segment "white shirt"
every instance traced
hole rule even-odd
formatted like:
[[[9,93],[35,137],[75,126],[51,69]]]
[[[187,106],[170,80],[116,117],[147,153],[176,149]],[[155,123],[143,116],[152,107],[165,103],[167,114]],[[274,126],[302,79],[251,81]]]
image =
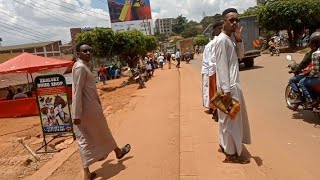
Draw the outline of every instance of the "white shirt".
[[[161,55],[157,58],[159,62],[163,62],[164,61],[164,57]]]
[[[178,50],[175,55],[176,60],[178,58],[180,58],[180,52]]]
[[[201,73],[204,74],[211,76],[215,74],[216,72],[216,65],[215,48],[217,40],[216,36],[215,35],[214,39],[209,42],[205,47],[203,55],[202,68],[202,69]]]
[[[23,93],[19,93],[15,95],[14,95],[13,99],[26,98],[27,98],[29,97],[25,94]]]

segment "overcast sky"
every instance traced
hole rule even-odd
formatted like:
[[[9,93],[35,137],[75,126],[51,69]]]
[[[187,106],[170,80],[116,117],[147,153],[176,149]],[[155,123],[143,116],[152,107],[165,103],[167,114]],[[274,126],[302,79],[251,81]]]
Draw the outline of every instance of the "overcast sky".
[[[62,40],[64,43],[70,41],[70,27],[97,27],[95,26],[111,27],[108,12],[107,0],[0,0],[0,38],[2,38],[2,46],[35,42],[39,41]],[[221,13],[225,8],[232,7],[237,8],[241,13],[249,7],[255,6],[255,0],[150,0],[152,11],[152,16],[154,20],[157,18],[176,17],[181,14],[190,20],[192,19],[199,22],[202,18],[204,13],[207,15],[213,15],[217,13]]]

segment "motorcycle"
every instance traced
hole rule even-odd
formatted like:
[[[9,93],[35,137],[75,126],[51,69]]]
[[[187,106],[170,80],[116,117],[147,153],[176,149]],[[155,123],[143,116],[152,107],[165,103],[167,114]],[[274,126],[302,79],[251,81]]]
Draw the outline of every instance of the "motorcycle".
[[[132,71],[134,78],[134,80],[138,83],[140,88],[146,88],[145,83],[145,81],[142,75],[141,74],[139,69],[137,68],[136,68],[132,70],[133,72]]]
[[[278,56],[280,56],[280,51],[278,47],[274,47],[276,48],[271,49],[270,55],[273,56],[274,54]]]
[[[320,120],[320,106],[319,108],[320,102],[320,84],[316,85],[311,87],[313,92],[316,94],[316,104],[312,107],[308,107],[305,95],[304,94],[298,82],[297,85],[300,95],[300,97],[293,91],[289,83],[286,88],[285,91],[285,99],[287,107],[291,110],[292,110],[296,111],[300,105],[304,110],[308,110],[312,111]],[[293,62],[293,64],[291,64],[287,67],[290,68],[293,70],[292,67],[297,64],[294,60],[293,60],[291,55],[287,55],[286,59]],[[296,76],[300,73],[288,72],[294,74],[294,76]]]

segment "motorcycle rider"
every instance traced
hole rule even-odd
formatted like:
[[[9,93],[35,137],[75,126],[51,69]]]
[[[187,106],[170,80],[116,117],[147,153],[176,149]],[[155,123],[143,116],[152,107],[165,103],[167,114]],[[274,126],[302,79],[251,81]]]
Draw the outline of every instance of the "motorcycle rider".
[[[304,78],[299,83],[303,92],[306,97],[307,102],[307,106],[310,107],[314,106],[317,102],[314,101],[315,96],[311,88],[313,85],[320,84],[320,31],[316,32],[315,32],[310,36],[310,40],[309,45],[314,51],[311,56],[312,61],[312,65],[310,73]]]
[[[269,43],[269,48],[271,54],[272,52],[276,47],[276,44],[275,39],[276,38],[272,37],[269,42],[268,45]]]
[[[316,51],[317,50],[312,44],[308,44],[311,49],[308,53],[306,53],[302,61],[298,64],[290,65],[291,70],[288,72],[291,73],[297,74],[297,75],[289,79],[289,83],[291,87],[297,98],[297,103],[301,101],[301,93],[298,88],[298,83],[305,77],[310,73],[312,65],[311,62],[312,61],[311,57],[312,53]]]

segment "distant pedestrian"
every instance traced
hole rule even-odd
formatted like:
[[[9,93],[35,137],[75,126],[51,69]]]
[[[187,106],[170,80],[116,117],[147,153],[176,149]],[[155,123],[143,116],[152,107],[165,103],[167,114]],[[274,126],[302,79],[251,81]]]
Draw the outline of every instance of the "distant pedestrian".
[[[166,58],[169,68],[170,70],[171,68],[171,57],[170,53],[168,53],[166,54]]]
[[[177,63],[176,67],[179,68],[180,68],[180,64],[181,56],[180,51],[178,48],[177,51],[175,54],[175,58],[177,62]]]

